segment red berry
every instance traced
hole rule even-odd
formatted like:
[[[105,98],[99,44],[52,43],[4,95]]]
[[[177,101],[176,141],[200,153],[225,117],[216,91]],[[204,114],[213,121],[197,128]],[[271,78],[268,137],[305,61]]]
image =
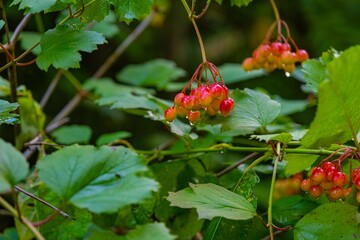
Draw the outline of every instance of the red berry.
[[[217,111],[215,110],[214,109],[211,105],[206,107],[206,112],[209,116],[213,116],[217,115]]]
[[[291,47],[290,44],[286,43],[283,43],[281,47],[281,51],[283,52],[287,51],[291,51]]]
[[[295,67],[296,67],[294,63],[290,64],[288,64],[283,66],[284,71],[288,73],[292,73],[295,69]]]
[[[293,54],[289,51],[284,51],[283,53],[282,51],[281,58],[281,62],[286,65],[287,64],[291,64],[295,62],[293,56]]]
[[[330,167],[335,167],[335,165],[331,162],[324,162],[321,167],[323,167],[321,168],[325,171]]]
[[[212,96],[209,90],[205,91],[203,91],[200,95],[199,99],[199,103],[202,107],[206,107],[206,106],[210,105],[210,104],[212,101]]]
[[[235,104],[232,98],[229,98],[225,99],[221,101],[219,110],[223,117],[225,117],[229,115],[233,109]]]
[[[267,57],[270,53],[271,48],[270,45],[267,44],[263,44],[261,45],[257,48],[257,52],[258,51],[260,56],[265,57]]]
[[[319,186],[311,186],[310,188],[310,192],[311,196],[315,197],[313,198],[318,198],[322,195],[323,191],[323,189]]]
[[[271,42],[270,48],[271,46],[271,51],[274,55],[279,56],[281,52],[282,48],[282,43],[278,42],[273,42],[272,44]]]
[[[177,108],[177,114],[182,117],[185,117],[188,113],[189,110],[188,110],[181,105],[178,105]]]
[[[338,186],[335,186],[330,190],[329,195],[331,200],[338,200],[344,197],[344,190],[343,188]]]
[[[254,60],[253,62],[253,58],[249,57],[247,58],[243,61],[242,66],[245,71],[249,71],[254,69],[255,65]]]
[[[359,167],[353,170],[351,175],[353,180],[357,177],[355,176],[360,176],[360,168]]]
[[[187,117],[190,123],[194,124],[195,123],[199,120],[201,115],[200,111],[196,110],[198,111],[189,111]]]
[[[165,120],[166,119],[168,122],[172,122],[176,117],[177,116],[177,112],[175,108],[173,107],[169,107],[171,108],[166,109],[164,113]]]
[[[329,190],[333,188],[334,186],[334,184],[330,181],[325,180],[321,182],[320,186],[325,190]]]
[[[347,181],[347,175],[345,173],[341,172],[338,172],[334,173],[332,181],[333,182],[335,186],[341,186],[341,187],[346,185]]]
[[[353,182],[357,189],[360,190],[360,176],[357,176],[354,180],[353,178]]]
[[[190,96],[184,96],[182,100],[182,102],[181,102],[183,107],[189,110],[192,110],[194,107],[196,103],[196,97],[192,95]]]
[[[306,192],[310,190],[311,184],[311,180],[309,179],[305,179],[301,181],[301,189]]]
[[[222,101],[223,100],[217,99],[214,100],[214,98],[210,105],[216,112],[219,111],[220,105]]]
[[[296,54],[299,62],[302,62],[308,60],[309,56],[306,50],[300,49],[298,50],[297,50]]]
[[[312,182],[316,183],[320,183],[323,182],[326,178],[326,177],[325,173],[323,169],[319,167],[314,167],[311,172],[310,178]]]
[[[338,171],[334,165],[332,166],[327,167],[327,169],[325,171],[327,180],[330,181],[332,181],[334,173],[338,172]]]
[[[214,84],[210,85],[210,92],[213,98],[216,99],[221,97],[222,95],[223,90],[222,86],[217,83],[212,83]]]
[[[184,98],[185,94],[183,93],[179,93],[175,96],[174,100],[174,104],[177,105],[181,105],[182,99]]]

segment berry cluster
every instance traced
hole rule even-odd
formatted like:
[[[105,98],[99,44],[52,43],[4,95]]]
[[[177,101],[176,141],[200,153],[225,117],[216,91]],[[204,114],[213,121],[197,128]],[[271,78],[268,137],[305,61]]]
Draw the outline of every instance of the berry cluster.
[[[309,58],[308,54],[306,50],[300,49],[296,50],[296,52],[292,52],[290,44],[286,43],[277,42],[273,42],[270,44],[262,44],[257,48],[253,52],[252,56],[245,59],[242,64],[245,71],[251,71],[249,70],[264,68],[267,72],[271,72],[277,69],[283,69],[286,73],[291,73],[294,71],[296,62],[303,62]]]
[[[194,74],[188,85],[183,90],[183,91],[177,94],[174,99],[174,105],[165,110],[164,115],[165,119],[169,122],[171,122],[178,116],[187,118],[191,124],[195,124],[200,119],[202,109],[208,116],[215,116],[219,111],[224,118],[230,114],[234,107],[234,103],[233,99],[229,97],[229,90],[225,85],[216,67],[211,63],[207,62],[200,65]],[[204,85],[200,83],[202,71],[200,71],[200,76],[198,76],[200,69],[205,66],[209,69],[214,79],[214,83],[210,84],[207,79]],[[196,80],[198,84],[197,88],[191,89],[191,83]],[[216,76],[220,76],[220,84],[216,80]],[[190,87],[190,92],[187,96],[186,91]]]
[[[319,166],[312,168],[310,174],[310,178],[304,179],[301,183],[301,189],[307,192],[309,191],[311,196],[315,198],[319,198],[324,192],[329,200],[335,201],[341,199],[346,198],[352,190],[347,174],[339,170],[339,166],[336,165],[332,162],[324,162],[319,168]],[[359,176],[359,191],[360,189],[360,175]],[[358,171],[360,173],[360,168]]]
[[[355,186],[357,190],[356,199],[359,204],[360,202],[360,167],[357,168],[352,171],[352,182]]]
[[[296,62],[300,62],[301,63],[309,58],[307,51],[302,49],[298,49],[297,45],[290,35],[290,31],[288,26],[284,20],[280,20],[274,22],[270,27],[262,44],[254,50],[251,57],[245,59],[242,64],[245,71],[263,68],[268,72],[272,72],[276,69],[283,69],[288,77],[294,70]],[[275,41],[271,40],[271,36],[276,26],[277,26],[277,35]],[[282,27],[284,27],[286,31],[286,38],[282,33]],[[295,50],[296,51],[292,52],[290,43],[294,46]]]

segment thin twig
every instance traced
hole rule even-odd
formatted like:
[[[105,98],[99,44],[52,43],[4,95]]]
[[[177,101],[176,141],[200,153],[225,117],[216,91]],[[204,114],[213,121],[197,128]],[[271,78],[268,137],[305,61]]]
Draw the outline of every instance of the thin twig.
[[[62,69],[59,69],[55,75],[47,89],[42,98],[40,102],[40,105],[42,109],[44,108],[48,101],[50,97],[54,91],[63,73]]]
[[[32,194],[17,186],[14,186],[15,189],[34,199],[51,208],[58,212],[61,215],[65,217],[69,218],[73,220],[77,220],[54,206],[42,199]]]
[[[20,34],[23,30],[32,16],[32,14],[30,13],[26,15],[25,16],[17,26],[13,34],[10,39],[10,45],[15,45],[17,41]]]
[[[235,169],[242,164],[253,158],[259,154],[255,152],[248,155],[236,162],[230,166],[222,170],[215,174],[215,176],[219,178],[220,177],[233,170],[234,169]]]

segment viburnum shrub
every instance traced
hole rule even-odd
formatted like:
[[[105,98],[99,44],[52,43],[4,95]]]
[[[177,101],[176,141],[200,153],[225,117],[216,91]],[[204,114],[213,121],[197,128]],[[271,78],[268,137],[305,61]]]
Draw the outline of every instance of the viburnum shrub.
[[[281,18],[274,0],[269,0],[269,6],[262,1],[242,0],[214,1],[174,0],[0,0],[0,204],[0,239],[43,240],[111,239],[118,240],[178,240],[199,239],[207,240],[300,239],[359,239],[360,173],[360,46],[350,46],[359,42],[357,12],[360,7],[360,1],[344,1],[330,4],[326,1],[281,1],[287,14]],[[309,59],[308,51],[298,48],[284,19],[292,26],[292,32],[302,36],[310,50],[329,49],[316,58]],[[253,37],[262,34],[265,38],[249,58],[240,63],[238,56],[252,46]],[[264,10],[272,7],[275,21],[267,31],[262,28],[269,18]],[[251,3],[254,7],[246,11],[232,12],[235,7],[245,7]],[[284,71],[286,76],[271,73],[277,69]],[[170,102],[163,96],[174,96]],[[217,60],[208,61],[207,55]],[[207,35],[204,43],[201,34]]]
[[[235,104],[233,99],[229,95],[229,91],[225,84],[223,79],[217,68],[213,63],[206,62],[199,65],[189,82],[180,93],[176,94],[174,101],[174,105],[166,109],[164,113],[165,119],[169,122],[171,122],[178,116],[187,118],[191,124],[194,124],[200,120],[202,114],[206,114],[210,116],[214,116],[220,113],[223,117],[227,117],[233,109]],[[210,72],[213,82],[211,83],[207,78],[207,73],[206,76],[205,83],[202,83],[203,73],[208,70]],[[197,88],[192,88],[194,81],[197,85]]]

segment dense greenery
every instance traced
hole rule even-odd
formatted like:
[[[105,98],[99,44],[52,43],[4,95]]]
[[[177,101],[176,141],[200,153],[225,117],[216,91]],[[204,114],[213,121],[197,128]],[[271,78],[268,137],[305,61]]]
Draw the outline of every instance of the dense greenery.
[[[359,142],[360,118],[360,48],[357,44],[360,34],[357,28],[359,3],[336,1],[332,4],[304,0],[290,3],[270,1],[232,0],[199,1],[181,0],[15,0],[7,2],[0,0],[2,41],[0,45],[3,58],[0,71],[0,239],[211,239],[355,239],[360,237],[359,207],[360,199],[360,146]],[[202,103],[173,99],[179,93],[196,96]],[[224,91],[215,95],[210,88],[214,85]],[[251,56],[249,67],[242,61]],[[171,117],[163,113],[170,108]]]

